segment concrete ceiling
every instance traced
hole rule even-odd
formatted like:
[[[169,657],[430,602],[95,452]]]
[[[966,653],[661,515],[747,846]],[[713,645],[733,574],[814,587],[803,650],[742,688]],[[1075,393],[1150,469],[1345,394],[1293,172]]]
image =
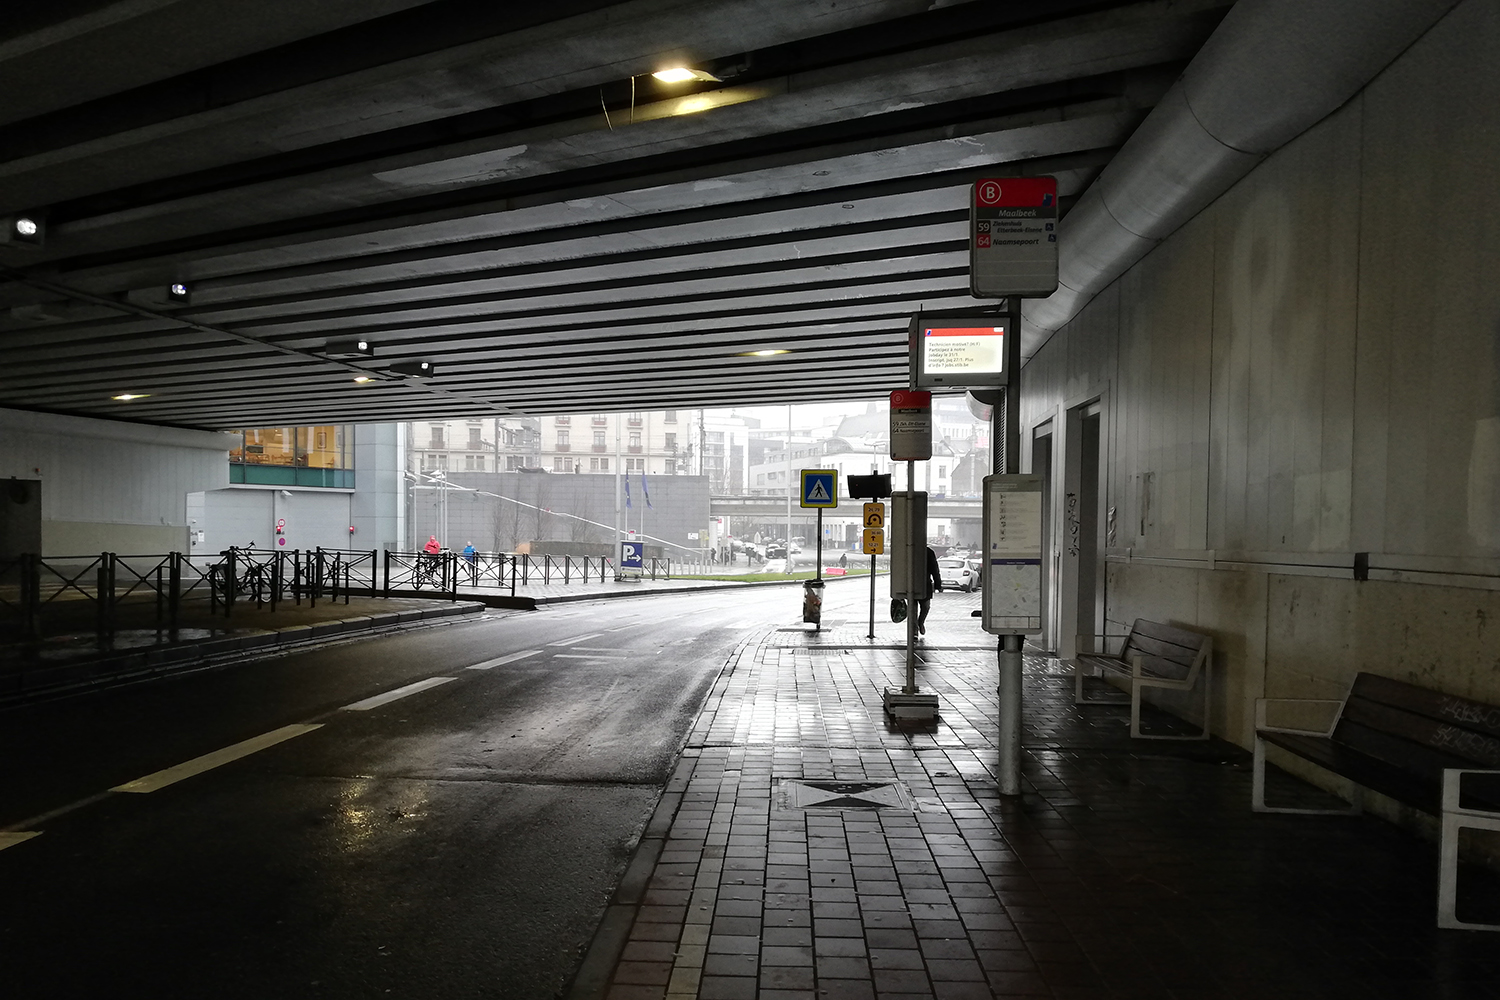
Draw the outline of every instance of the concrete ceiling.
[[[0,214],[45,210],[46,243],[38,249],[0,243],[0,405],[200,427],[772,403],[879,394],[906,385],[905,328],[914,311],[983,307],[967,293],[968,186],[981,175],[1055,174],[1065,211],[1089,185],[1229,10],[1229,0],[1118,3],[974,0],[558,0],[535,6],[479,0],[55,0],[0,14]],[[649,73],[677,63],[709,71],[722,81],[666,86]],[[372,358],[327,359],[324,344],[362,337],[375,346]],[[392,375],[390,365],[422,359],[437,366],[429,380]],[[172,282],[189,284],[189,303],[168,301]]]

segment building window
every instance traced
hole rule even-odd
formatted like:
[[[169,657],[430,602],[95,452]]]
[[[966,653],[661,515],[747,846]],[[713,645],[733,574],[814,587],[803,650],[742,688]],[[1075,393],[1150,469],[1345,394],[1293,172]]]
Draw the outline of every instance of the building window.
[[[556,444],[562,447],[566,447],[570,445],[570,431],[565,428],[560,428],[556,430]]]
[[[566,426],[570,424],[571,420],[571,416],[557,416],[555,419],[555,426]]]
[[[319,425],[315,426],[240,429],[230,432],[238,436],[238,443],[229,451],[230,483],[345,488],[354,486],[353,431],[350,425]]]
[[[676,475],[676,461],[670,458],[664,459],[663,468],[664,475]]]
[[[667,423],[677,423],[677,412],[674,410],[664,410],[663,420]]]
[[[642,445],[642,436],[640,430],[631,430],[628,435],[628,446],[633,449],[640,449]]]
[[[449,465],[448,454],[444,452],[441,452],[436,455],[437,461],[437,468],[441,470],[447,470]]]
[[[629,412],[627,422],[629,426],[640,427],[643,421],[643,416],[641,412]]]
[[[468,429],[469,434],[468,447],[473,450],[477,450],[483,448],[482,437],[482,427],[475,425],[471,425]]]
[[[442,424],[432,424],[430,427],[430,443],[429,447],[436,450],[442,450],[445,446],[444,440],[445,426]]]
[[[593,433],[593,447],[596,449],[602,449],[606,447],[606,435],[604,430],[595,430]]]
[[[947,469],[946,465],[941,465],[941,463],[938,467],[938,478],[942,479],[947,477]]]
[[[645,458],[628,458],[626,461],[626,473],[645,472]]]
[[[555,456],[553,462],[553,472],[567,472],[571,470],[571,459],[566,456]]]
[[[607,414],[597,413],[592,415],[591,420],[592,424],[596,426],[603,426],[607,424]]]
[[[676,432],[668,432],[664,434],[664,448],[668,451],[675,453],[677,447]]]
[[[512,455],[507,457],[506,462],[506,466],[509,471],[514,471],[522,467],[521,457]]]

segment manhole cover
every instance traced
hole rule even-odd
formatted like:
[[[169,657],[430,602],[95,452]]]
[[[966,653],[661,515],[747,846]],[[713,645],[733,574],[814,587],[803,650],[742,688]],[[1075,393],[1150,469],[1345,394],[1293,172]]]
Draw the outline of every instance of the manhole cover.
[[[817,781],[783,780],[779,788],[782,809],[848,809],[911,808],[909,798],[899,783],[890,782]]]

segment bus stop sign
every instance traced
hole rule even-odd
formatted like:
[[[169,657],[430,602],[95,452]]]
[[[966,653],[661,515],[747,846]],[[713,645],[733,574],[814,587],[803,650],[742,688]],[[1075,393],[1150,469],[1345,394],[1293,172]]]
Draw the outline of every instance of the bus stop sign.
[[[1012,296],[1046,297],[1058,288],[1058,226],[1057,185],[1055,177],[984,178],[975,183],[971,203],[971,295],[980,298],[1004,298]]]

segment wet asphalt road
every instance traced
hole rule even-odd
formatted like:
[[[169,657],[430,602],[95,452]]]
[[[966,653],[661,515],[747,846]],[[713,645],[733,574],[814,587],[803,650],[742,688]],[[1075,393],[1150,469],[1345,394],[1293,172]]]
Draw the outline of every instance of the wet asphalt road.
[[[0,713],[0,828],[20,823],[43,834],[0,851],[0,994],[15,1000],[109,996],[224,998],[551,998],[568,982],[717,672],[739,640],[799,615],[800,590],[774,588],[611,601],[441,626],[354,641],[174,680]],[[298,723],[321,727],[149,792],[106,790]],[[363,711],[343,707],[428,679],[435,685]],[[468,667],[525,653],[484,670]]]

